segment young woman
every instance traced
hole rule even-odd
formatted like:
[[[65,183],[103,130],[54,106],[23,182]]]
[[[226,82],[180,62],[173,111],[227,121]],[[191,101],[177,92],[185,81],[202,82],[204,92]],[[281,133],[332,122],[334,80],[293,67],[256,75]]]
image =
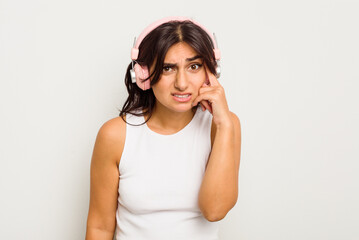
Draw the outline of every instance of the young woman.
[[[183,17],[171,17],[157,21],[145,29],[139,37],[131,52],[132,62],[128,65],[125,82],[129,95],[118,117],[112,119],[103,124],[98,133],[94,148],[91,165],[90,205],[88,214],[86,240],[112,240],[114,236],[116,240],[218,240],[218,221],[224,218],[237,201],[238,195],[238,178],[241,142],[241,130],[239,118],[229,110],[223,88],[218,81],[220,53],[212,34],[197,22]]]

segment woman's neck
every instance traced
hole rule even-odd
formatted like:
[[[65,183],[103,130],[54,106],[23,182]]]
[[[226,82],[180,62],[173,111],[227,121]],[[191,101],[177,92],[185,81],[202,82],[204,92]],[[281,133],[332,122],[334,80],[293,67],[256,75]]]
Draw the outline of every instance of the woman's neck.
[[[157,104],[156,103],[150,118],[147,123],[147,126],[153,130],[158,131],[163,131],[169,134],[180,131],[182,129],[188,124],[190,123],[196,112],[197,106],[185,112],[175,112]],[[145,117],[145,121],[149,118],[148,113]]]

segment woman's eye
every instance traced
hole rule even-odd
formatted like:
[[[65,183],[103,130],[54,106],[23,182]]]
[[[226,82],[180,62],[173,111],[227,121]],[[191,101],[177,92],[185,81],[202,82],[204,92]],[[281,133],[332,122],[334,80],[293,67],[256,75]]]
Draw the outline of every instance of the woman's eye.
[[[200,68],[202,65],[200,64],[194,64],[189,67],[193,70],[196,70]]]
[[[163,71],[166,72],[168,72],[172,70],[172,68],[167,66],[165,66],[164,68],[163,66]]]

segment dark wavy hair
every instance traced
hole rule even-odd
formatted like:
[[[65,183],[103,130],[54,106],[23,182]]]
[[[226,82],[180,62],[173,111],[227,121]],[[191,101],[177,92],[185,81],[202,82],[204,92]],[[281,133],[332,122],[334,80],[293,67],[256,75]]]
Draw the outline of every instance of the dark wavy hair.
[[[214,45],[211,38],[204,29],[203,29],[189,20],[183,21],[178,21],[174,20],[162,24],[150,32],[142,41],[139,47],[139,55],[136,62],[142,66],[147,66],[149,70],[152,65],[155,64],[152,72],[150,72],[149,77],[143,80],[151,79],[150,85],[151,87],[159,81],[163,70],[163,65],[165,57],[170,47],[177,43],[184,42],[191,46],[204,61],[210,72],[215,74],[217,65],[213,51]],[[124,118],[124,116],[127,112],[137,116],[144,116],[145,114],[149,114],[149,118],[143,123],[141,125],[147,122],[152,115],[156,100],[152,88],[144,91],[138,87],[136,83],[132,83],[131,78],[130,71],[132,68],[132,62],[128,65],[125,77],[125,83],[129,95],[122,108],[119,115],[127,123]],[[198,106],[195,106],[191,109],[194,109]],[[136,110],[142,110],[139,112]]]

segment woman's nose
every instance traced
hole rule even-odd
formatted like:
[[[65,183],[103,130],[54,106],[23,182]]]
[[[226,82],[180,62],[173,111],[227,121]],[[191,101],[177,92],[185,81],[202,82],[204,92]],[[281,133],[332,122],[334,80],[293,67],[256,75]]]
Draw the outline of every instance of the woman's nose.
[[[180,71],[177,71],[175,82],[175,86],[178,90],[183,91],[187,88],[188,84],[188,82],[186,74],[183,70],[178,70]]]

